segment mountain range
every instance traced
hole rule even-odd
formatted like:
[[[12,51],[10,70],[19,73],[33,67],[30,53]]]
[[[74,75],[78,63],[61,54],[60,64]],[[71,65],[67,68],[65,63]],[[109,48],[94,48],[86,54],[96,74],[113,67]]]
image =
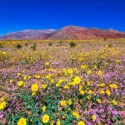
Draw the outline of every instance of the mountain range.
[[[1,40],[79,40],[86,39],[103,38],[125,38],[125,32],[120,32],[116,30],[111,29],[107,30],[95,28],[87,28],[76,26],[68,26],[64,27],[58,30],[53,29],[41,30],[25,30],[14,32],[1,36],[0,37]]]

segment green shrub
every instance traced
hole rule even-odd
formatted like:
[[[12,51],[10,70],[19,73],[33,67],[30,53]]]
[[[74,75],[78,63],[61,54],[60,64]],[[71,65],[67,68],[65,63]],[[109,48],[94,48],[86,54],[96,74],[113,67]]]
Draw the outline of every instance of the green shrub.
[[[75,47],[76,45],[76,43],[72,42],[70,42],[70,47]]]
[[[0,48],[1,48],[5,47],[1,44],[3,43],[0,43]]]
[[[110,44],[109,42],[108,47],[111,48],[112,46],[111,42]]]
[[[25,43],[25,46],[28,46],[28,43]]]
[[[34,43],[32,47],[30,48],[35,51],[36,49],[36,43]]]
[[[21,44],[17,44],[16,47],[17,49],[21,49],[22,47],[22,45]]]
[[[108,40],[106,39],[108,38],[104,38],[104,41]]]
[[[52,42],[51,42],[47,45],[52,46]]]

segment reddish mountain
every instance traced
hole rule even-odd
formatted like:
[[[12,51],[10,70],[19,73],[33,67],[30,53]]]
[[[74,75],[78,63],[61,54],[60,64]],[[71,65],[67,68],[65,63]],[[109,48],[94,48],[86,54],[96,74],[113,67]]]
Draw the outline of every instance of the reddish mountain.
[[[53,33],[52,34],[48,39],[84,39],[99,38],[123,38],[121,37],[125,38],[125,33],[123,33],[113,30],[109,29],[111,30],[105,30],[94,28],[88,29],[90,28],[84,28],[76,26],[67,26],[69,27],[65,27]]]
[[[94,28],[87,28],[75,26],[69,26],[65,27],[59,30],[49,29],[51,30],[26,30],[18,32],[11,33],[4,36],[0,37],[0,39],[44,39],[61,40],[80,40],[85,39],[102,38],[125,38],[125,33],[117,31],[112,29],[106,30]]]

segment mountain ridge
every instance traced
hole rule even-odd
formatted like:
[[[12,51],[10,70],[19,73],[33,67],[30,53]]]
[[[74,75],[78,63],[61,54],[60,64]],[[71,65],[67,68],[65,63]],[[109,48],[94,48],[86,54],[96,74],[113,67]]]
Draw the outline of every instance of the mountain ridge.
[[[1,41],[2,40],[37,40],[35,39],[42,40],[73,40],[73,39],[76,40],[88,39],[97,38],[125,38],[125,32],[121,32],[113,29],[103,30],[105,29],[93,28],[82,27],[78,26],[70,25],[71,26],[66,26],[58,30],[52,29],[41,30],[39,29],[40,30],[35,30],[31,29],[23,30],[15,32],[12,32],[2,36],[0,36]]]

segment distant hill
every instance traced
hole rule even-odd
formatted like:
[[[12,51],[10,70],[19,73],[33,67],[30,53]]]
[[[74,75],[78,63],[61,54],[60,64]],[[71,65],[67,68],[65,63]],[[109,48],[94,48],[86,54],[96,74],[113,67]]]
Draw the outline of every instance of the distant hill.
[[[50,34],[56,31],[57,30],[51,29],[47,29],[49,30],[24,30],[10,33],[3,36],[0,36],[0,39],[4,39],[11,40],[12,39],[13,40],[28,39],[47,39],[49,35]]]
[[[29,40],[37,39],[44,40],[74,40],[91,39],[94,38],[125,38],[125,32],[120,32],[112,29],[106,30],[95,28],[87,28],[76,26],[67,26],[65,27],[64,27],[58,30],[53,29],[41,30],[26,30],[15,32],[10,33],[0,37],[0,39],[5,40],[24,40],[22,39]]]

